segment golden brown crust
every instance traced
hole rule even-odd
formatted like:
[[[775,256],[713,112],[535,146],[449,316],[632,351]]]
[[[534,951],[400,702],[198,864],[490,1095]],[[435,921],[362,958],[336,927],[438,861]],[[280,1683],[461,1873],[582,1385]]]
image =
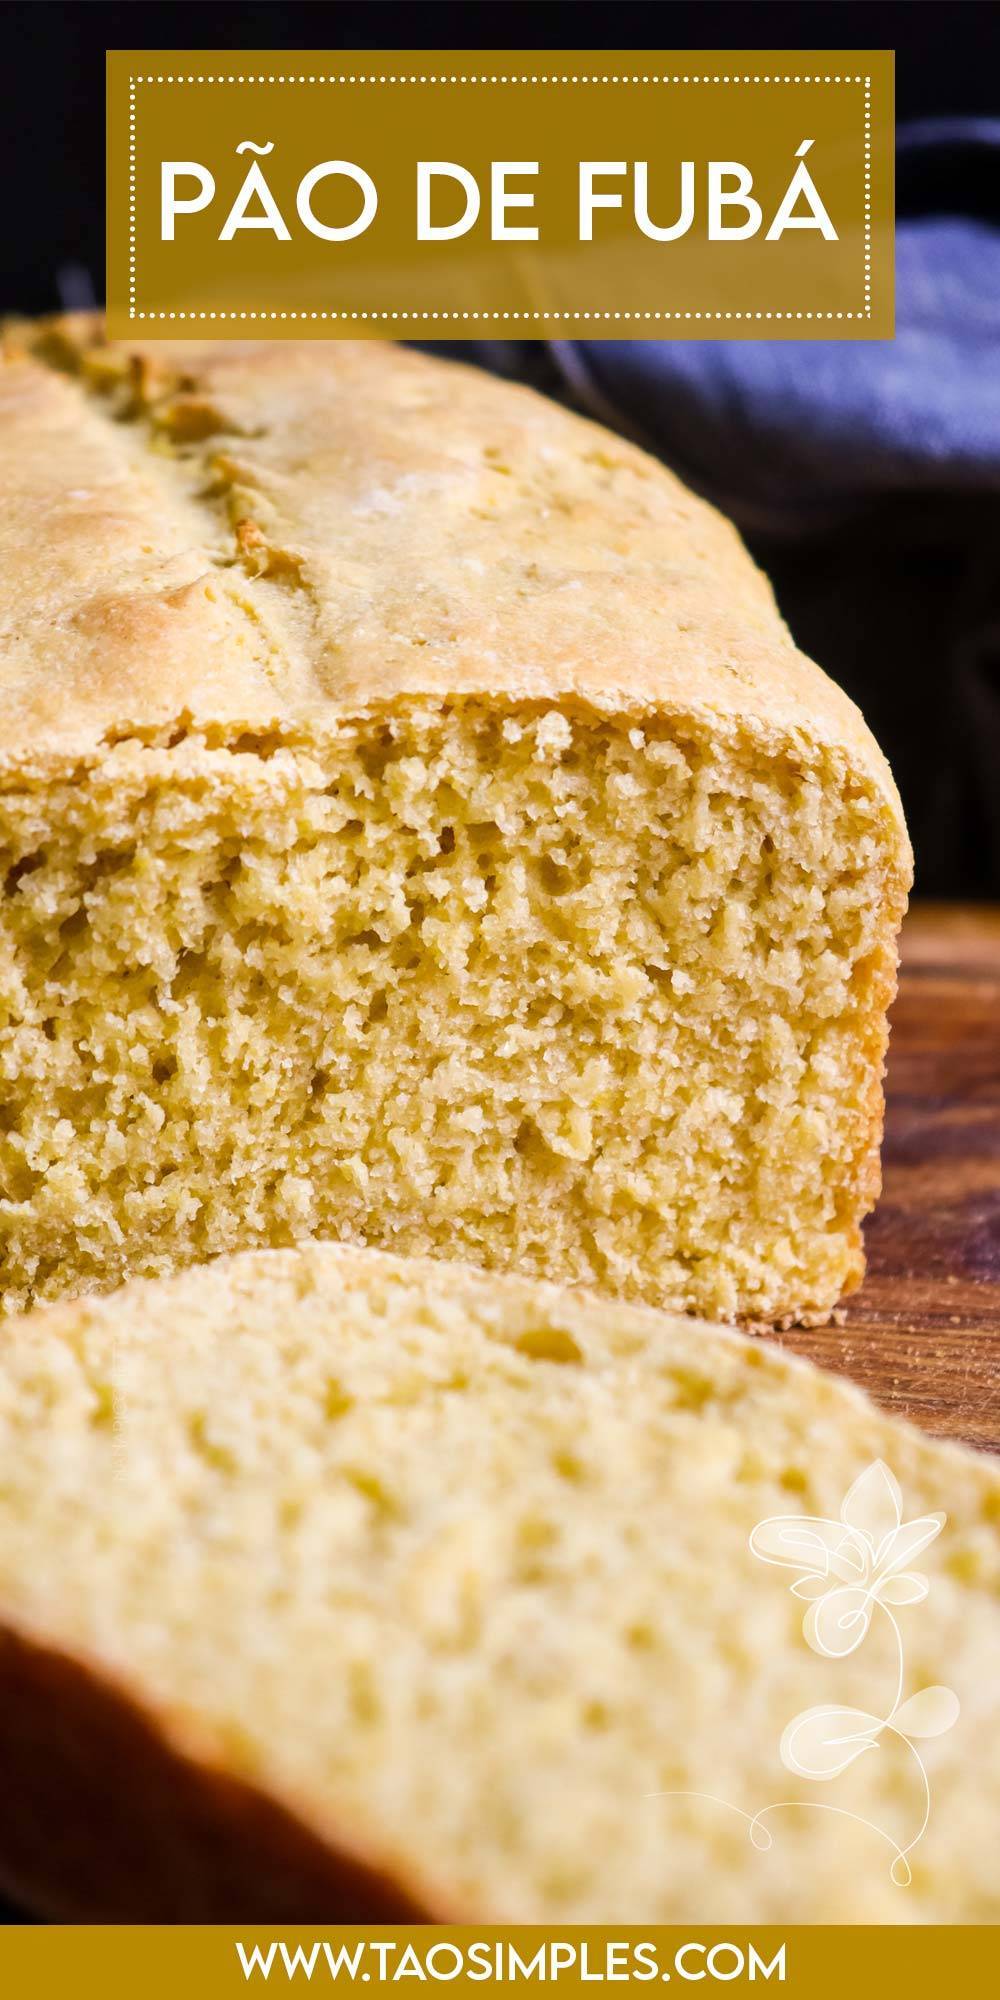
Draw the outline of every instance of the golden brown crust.
[[[277,1801],[166,1735],[152,1716],[99,1672],[5,1624],[0,1629],[0,1886],[36,1914],[64,1922],[328,1922],[359,1923],[449,1921],[448,1912],[427,1910],[398,1882],[347,1849],[337,1850]]]
[[[730,525],[643,452],[530,392],[472,370],[378,343],[106,343],[98,322],[77,318],[11,333],[0,383],[0,629],[0,688],[6,720],[2,759],[19,763],[49,751],[85,756],[108,734],[189,719],[199,726],[321,731],[342,714],[422,695],[574,701],[609,713],[677,712],[725,733],[748,731],[766,750],[831,751],[883,796],[899,829],[903,873],[908,864],[899,802],[886,762],[854,704],[793,646],[766,585]]]

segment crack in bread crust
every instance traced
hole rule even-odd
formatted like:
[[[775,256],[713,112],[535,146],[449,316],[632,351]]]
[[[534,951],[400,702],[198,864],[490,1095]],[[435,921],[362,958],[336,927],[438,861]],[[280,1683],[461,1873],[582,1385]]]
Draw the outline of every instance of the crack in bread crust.
[[[853,706],[794,647],[732,529],[634,448],[509,385],[369,343],[114,346],[87,321],[13,335],[0,377],[0,697],[0,1288],[8,1306],[225,1251],[321,1233],[475,1259],[713,1313],[770,1320],[823,1315],[861,1275],[860,1222],[877,1191],[885,1021],[910,860],[898,802],[886,765]]]

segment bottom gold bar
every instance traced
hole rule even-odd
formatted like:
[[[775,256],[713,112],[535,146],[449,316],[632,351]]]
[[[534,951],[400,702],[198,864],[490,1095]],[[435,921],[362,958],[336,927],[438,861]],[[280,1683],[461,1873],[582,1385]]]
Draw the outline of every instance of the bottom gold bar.
[[[443,1987],[461,1995],[503,1988],[558,1987],[563,1994],[591,1992],[598,1986],[759,1989],[785,1992],[797,1999],[882,2000],[889,1990],[904,1990],[909,2000],[985,1990],[996,1983],[999,1933],[996,1927],[690,1927],[441,1927],[297,1928],[274,1934],[254,1927],[96,1926],[10,1927],[0,1933],[0,1993],[59,2000],[100,1994],[102,2000],[217,2000],[229,1994],[382,1987]]]

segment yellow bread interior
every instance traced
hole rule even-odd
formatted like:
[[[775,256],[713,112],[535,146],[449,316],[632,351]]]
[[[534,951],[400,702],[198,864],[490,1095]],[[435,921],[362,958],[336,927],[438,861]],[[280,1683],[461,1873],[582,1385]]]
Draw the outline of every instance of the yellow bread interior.
[[[267,1793],[339,1855],[361,1859],[433,1919],[478,1922],[996,1922],[1000,1917],[1000,1475],[993,1464],[934,1443],[878,1414],[857,1392],[754,1340],[568,1292],[431,1263],[318,1246],[235,1258],[163,1283],[47,1310],[6,1326],[0,1371],[0,1625],[100,1677],[150,1716],[179,1756]],[[748,1542],[756,1524],[775,1516],[837,1517],[854,1480],[881,1459],[897,1482],[904,1522],[945,1511],[936,1539],[896,1567],[927,1576],[930,1596],[875,1603],[865,1641],[840,1660],[809,1649],[795,1571],[758,1560]],[[131,1828],[128,1848],[160,1856],[151,1893],[168,1900],[170,1837],[183,1849],[186,1825],[155,1824],[130,1763],[73,1728],[70,1682],[36,1744],[27,1781],[58,1787],[60,1840],[38,1843],[36,1891],[57,1914],[73,1911],[73,1828],[86,1846],[109,1785]],[[911,1743],[887,1730],[834,1781],[814,1781],[785,1768],[778,1747],[792,1718],[824,1703],[856,1708],[877,1722],[919,1689],[942,1683],[961,1704],[951,1726]],[[0,1748],[6,1769],[21,1727],[0,1635]],[[0,1804],[0,1876],[30,1832],[8,1800]],[[885,1487],[872,1516],[876,1541],[896,1525]],[[768,1806],[769,1851],[752,1843],[747,1819]],[[909,1852],[910,1886],[891,1881],[896,1849]],[[107,1904],[123,1893],[124,1870],[104,1884]]]
[[[752,742],[653,717],[638,726],[573,707],[468,701],[400,704],[305,742],[187,732],[148,742],[128,733],[91,763],[0,785],[0,1245],[7,1308],[246,1247],[320,1235],[582,1282],[634,1299],[725,1317],[822,1313],[859,1280],[861,1217],[875,1196],[885,1014],[896,968],[884,910],[893,892],[894,835],[878,793],[813,757],[759,757]]]

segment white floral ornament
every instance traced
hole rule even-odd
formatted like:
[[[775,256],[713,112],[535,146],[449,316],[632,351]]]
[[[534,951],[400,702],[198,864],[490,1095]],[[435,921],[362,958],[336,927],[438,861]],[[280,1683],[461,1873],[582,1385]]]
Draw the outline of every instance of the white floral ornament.
[[[772,1517],[757,1525],[750,1536],[750,1548],[761,1560],[801,1571],[791,1589],[796,1596],[810,1600],[802,1628],[812,1649],[829,1657],[844,1657],[855,1650],[867,1634],[876,1602],[886,1606],[918,1603],[928,1595],[928,1581],[923,1574],[906,1566],[940,1533],[947,1517],[939,1512],[903,1522],[901,1488],[888,1466],[877,1460],[854,1482],[841,1504],[839,1521],[818,1517]]]
[[[855,1651],[867,1634],[877,1607],[894,1635],[897,1667],[895,1695],[883,1717],[851,1706],[824,1704],[804,1710],[787,1725],[780,1740],[780,1755],[786,1769],[811,1781],[835,1780],[863,1754],[880,1749],[880,1738],[890,1734],[905,1743],[919,1774],[923,1798],[921,1821],[904,1847],[883,1828],[840,1805],[821,1808],[867,1825],[894,1850],[890,1874],[895,1885],[905,1888],[913,1878],[908,1856],[925,1834],[930,1814],[930,1783],[915,1740],[942,1734],[958,1720],[959,1702],[951,1688],[928,1685],[903,1700],[904,1656],[902,1636],[892,1607],[920,1603],[929,1593],[927,1577],[906,1566],[938,1536],[948,1517],[936,1512],[904,1522],[899,1484],[883,1461],[873,1462],[855,1481],[841,1503],[839,1520],[807,1516],[770,1517],[756,1526],[749,1537],[751,1551],[764,1562],[799,1570],[791,1592],[809,1603],[802,1626],[810,1647],[829,1658],[843,1658]],[[751,1814],[727,1800],[691,1793],[739,1814],[746,1822],[751,1843],[762,1852],[774,1845],[766,1818],[799,1801],[776,1801]]]
[[[913,1740],[945,1733],[959,1717],[959,1702],[953,1691],[941,1685],[926,1686],[903,1701],[904,1658],[902,1637],[891,1607],[918,1603],[928,1596],[928,1578],[906,1566],[940,1533],[947,1515],[935,1512],[904,1523],[900,1485],[883,1461],[875,1461],[856,1479],[841,1504],[839,1521],[818,1517],[770,1517],[751,1532],[750,1549],[763,1561],[800,1570],[791,1592],[810,1601],[802,1629],[809,1645],[820,1654],[839,1659],[855,1651],[868,1633],[875,1607],[880,1606],[894,1634],[898,1667],[895,1697],[887,1714],[881,1717],[850,1706],[826,1704],[804,1710],[784,1728],[779,1752],[786,1769],[813,1781],[834,1780],[864,1753],[878,1750],[882,1735],[892,1734],[906,1742],[921,1778],[925,1806],[919,1827],[904,1849],[886,1835],[895,1851],[890,1875],[899,1887],[912,1880],[908,1855],[927,1830],[931,1792],[925,1767]]]

